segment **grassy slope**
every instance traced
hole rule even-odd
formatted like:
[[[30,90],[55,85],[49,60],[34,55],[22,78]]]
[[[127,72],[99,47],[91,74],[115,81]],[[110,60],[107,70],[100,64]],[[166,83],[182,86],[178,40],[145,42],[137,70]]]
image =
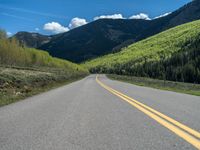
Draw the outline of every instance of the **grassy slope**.
[[[193,40],[198,39],[200,38],[200,20],[192,22],[171,29],[156,35],[141,41],[131,45],[123,50],[117,53],[104,56],[87,62],[82,65],[85,66],[92,72],[114,73],[123,74],[128,74],[138,66],[142,66],[142,64],[150,62],[159,62],[162,58],[167,59],[172,58],[173,54],[183,51],[182,46],[183,48],[186,44],[190,46],[190,42]],[[199,43],[198,40],[197,43]]]
[[[4,67],[0,67],[0,106],[6,105],[24,98],[46,91],[51,89],[71,82],[82,78],[85,75],[71,76],[72,77],[67,76],[63,73],[60,73],[60,70],[49,68],[39,68],[35,69],[31,68],[19,68],[15,67],[15,68]]]
[[[140,86],[152,87],[153,88],[164,90],[173,91],[181,93],[189,94],[193,95],[200,96],[200,85],[198,84],[184,83],[178,82],[166,81],[154,79],[147,78],[141,77],[125,76],[109,74],[107,77],[114,80],[117,80],[133,84]]]
[[[31,95],[36,94],[56,86],[76,80],[77,80],[89,74],[88,70],[76,64],[63,60],[51,57],[47,52],[41,51],[34,49],[20,46],[17,41],[13,40],[9,40],[5,38],[0,38],[0,106],[8,104]]]

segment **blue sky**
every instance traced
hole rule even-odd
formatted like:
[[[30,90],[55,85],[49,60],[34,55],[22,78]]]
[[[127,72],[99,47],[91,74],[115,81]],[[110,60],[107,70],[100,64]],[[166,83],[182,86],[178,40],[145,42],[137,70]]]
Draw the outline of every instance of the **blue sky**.
[[[192,0],[0,0],[0,27],[13,34],[20,31],[38,32],[44,34],[53,34],[67,31],[74,28],[87,23],[93,21],[95,17],[102,16],[103,19],[107,15],[112,15],[106,17],[123,18],[128,18],[134,16],[131,18],[136,18],[151,19],[160,15],[173,11],[187,3]]]

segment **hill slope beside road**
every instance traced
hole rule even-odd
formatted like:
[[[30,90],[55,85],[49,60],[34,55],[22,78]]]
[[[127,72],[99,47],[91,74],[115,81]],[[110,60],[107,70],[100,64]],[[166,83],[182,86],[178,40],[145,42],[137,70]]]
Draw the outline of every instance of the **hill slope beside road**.
[[[36,50],[38,49],[29,48],[25,47],[21,47],[17,41],[13,39],[11,40],[7,39],[6,36],[2,36],[0,39],[0,106],[8,104],[24,98],[25,97],[41,92],[53,87],[69,82],[79,79],[88,75],[89,74],[88,70],[78,65],[65,60],[60,59],[51,57],[47,52]],[[6,35],[3,31],[0,31],[1,35]]]
[[[156,35],[136,43],[131,45],[119,52],[114,54],[110,54],[87,62],[82,64],[89,68],[91,72],[104,73],[110,73],[122,75],[139,76],[146,77],[155,78],[163,80],[170,80],[175,81],[196,83],[200,83],[200,34],[200,20],[185,24],[184,24],[168,30]]]
[[[95,80],[96,76],[92,75],[82,80],[68,85],[28,99],[5,107],[0,108],[0,150],[22,149],[45,150],[60,150],[67,149],[86,150],[90,149],[94,150],[99,149],[105,150],[109,149],[112,150],[121,149],[125,150],[132,149],[148,149],[152,150],[169,149],[196,149],[190,144],[139,110],[103,88]],[[99,80],[103,83],[137,100],[194,129],[200,132],[199,119],[200,112],[199,109],[200,102],[199,97],[142,87],[135,86],[130,84],[109,80],[104,76],[99,76]]]

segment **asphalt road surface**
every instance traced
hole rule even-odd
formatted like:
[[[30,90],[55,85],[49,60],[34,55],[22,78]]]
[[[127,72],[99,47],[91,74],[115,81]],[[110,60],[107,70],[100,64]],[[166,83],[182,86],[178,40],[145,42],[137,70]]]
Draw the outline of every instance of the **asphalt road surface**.
[[[179,150],[198,149],[200,145],[200,97],[143,87],[141,87],[126,83],[111,80],[102,75],[96,78],[96,75],[91,75],[79,81],[24,100],[4,107],[0,107],[0,150]]]

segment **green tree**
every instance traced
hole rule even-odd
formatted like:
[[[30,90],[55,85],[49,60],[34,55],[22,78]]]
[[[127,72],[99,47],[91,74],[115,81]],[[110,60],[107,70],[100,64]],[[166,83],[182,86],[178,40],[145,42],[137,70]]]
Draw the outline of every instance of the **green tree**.
[[[0,30],[0,39],[6,39],[7,37],[6,31],[1,29]]]

